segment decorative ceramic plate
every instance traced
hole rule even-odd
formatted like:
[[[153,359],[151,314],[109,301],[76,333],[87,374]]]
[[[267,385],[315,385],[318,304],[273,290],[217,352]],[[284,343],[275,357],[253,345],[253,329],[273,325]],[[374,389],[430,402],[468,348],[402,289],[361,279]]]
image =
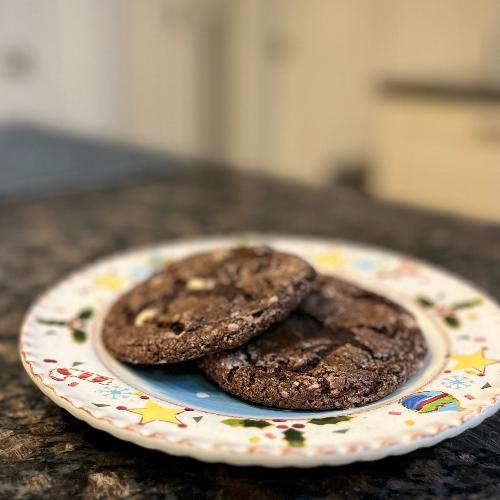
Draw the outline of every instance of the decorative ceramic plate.
[[[411,258],[342,242],[270,236],[247,236],[178,242],[139,250],[102,260],[68,277],[40,298],[29,312],[22,328],[20,347],[25,368],[39,388],[56,403],[92,426],[142,446],[211,462],[218,461],[241,465],[252,464],[272,467],[334,465],[406,453],[456,435],[496,412],[500,398],[500,309],[484,293],[458,278]],[[100,341],[100,327],[109,304],[120,294],[169,262],[206,249],[246,244],[268,244],[278,249],[297,254],[310,261],[320,272],[336,274],[389,297],[409,309],[416,317],[428,341],[429,353],[423,368],[400,389],[375,403],[344,411],[294,411],[269,408],[249,403],[223,392],[197,372],[167,367],[139,368],[120,363],[107,354]]]

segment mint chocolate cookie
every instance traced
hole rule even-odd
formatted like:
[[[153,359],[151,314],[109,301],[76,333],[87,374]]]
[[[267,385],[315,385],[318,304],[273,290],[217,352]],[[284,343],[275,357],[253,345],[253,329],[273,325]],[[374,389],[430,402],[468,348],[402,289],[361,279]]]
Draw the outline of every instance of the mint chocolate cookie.
[[[310,265],[298,257],[274,251],[267,247],[250,247],[230,250],[219,250],[198,254],[176,262],[119,298],[109,311],[103,326],[103,341],[108,350],[118,359],[132,363],[149,364],[173,363],[240,346],[287,316],[311,289],[316,273]]]
[[[215,354],[199,360],[199,367],[221,387],[231,393],[253,402],[280,408],[317,410],[326,409],[346,409],[375,401],[389,394],[404,383],[422,366],[426,351],[425,340],[413,316],[400,306],[385,298],[329,276],[321,276],[316,283],[314,291],[305,298],[299,310],[264,333],[235,350]]]

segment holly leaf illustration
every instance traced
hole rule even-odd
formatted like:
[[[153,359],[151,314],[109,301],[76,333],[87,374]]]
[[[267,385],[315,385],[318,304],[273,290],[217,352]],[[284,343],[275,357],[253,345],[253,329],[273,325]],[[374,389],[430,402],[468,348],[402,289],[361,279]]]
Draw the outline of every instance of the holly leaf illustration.
[[[295,429],[289,428],[283,433],[286,440],[290,447],[304,447],[305,443],[305,439],[302,432]]]
[[[271,425],[270,423],[264,420],[240,419],[230,418],[232,419],[226,419],[221,422],[225,424],[233,427],[256,428],[263,428],[267,427]]]
[[[87,335],[85,331],[77,329],[73,329],[71,333],[72,333],[72,337],[75,342],[78,343],[83,343],[86,341],[86,337]]]
[[[310,423],[316,425],[321,425],[336,424],[340,422],[346,422],[352,420],[353,417],[347,416],[331,416],[333,417],[318,418],[314,418],[308,421]]]
[[[67,322],[62,320],[47,319],[41,318],[37,318],[36,321],[41,324],[51,326],[66,326]]]
[[[469,308],[478,306],[482,304],[482,299],[478,298],[469,300],[466,301],[458,302],[452,305],[452,308],[455,310]]]
[[[445,322],[449,327],[454,328],[458,328],[460,327],[460,323],[459,318],[454,315],[448,315],[443,318]]]
[[[84,320],[91,318],[93,315],[93,310],[90,308],[85,308],[79,312],[78,317],[79,319]]]
[[[422,295],[420,295],[416,297],[417,302],[422,306],[428,308],[432,307],[435,305],[434,301],[433,301],[427,297]]]

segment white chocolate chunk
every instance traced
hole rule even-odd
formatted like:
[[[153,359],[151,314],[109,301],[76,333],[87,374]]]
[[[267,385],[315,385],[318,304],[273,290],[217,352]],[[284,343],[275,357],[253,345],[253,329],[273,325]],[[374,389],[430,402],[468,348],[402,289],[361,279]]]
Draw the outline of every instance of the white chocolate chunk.
[[[157,315],[159,311],[155,308],[147,308],[143,310],[135,317],[134,324],[136,326],[141,326],[147,321],[151,319]]]
[[[186,284],[186,288],[191,291],[198,291],[211,290],[215,287],[216,283],[215,279],[194,277],[189,280]]]

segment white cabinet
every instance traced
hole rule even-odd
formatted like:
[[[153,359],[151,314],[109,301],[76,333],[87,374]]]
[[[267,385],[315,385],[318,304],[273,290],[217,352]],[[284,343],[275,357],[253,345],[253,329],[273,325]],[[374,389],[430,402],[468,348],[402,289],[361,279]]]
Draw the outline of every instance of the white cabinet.
[[[126,35],[124,23],[124,4],[119,0],[0,0],[0,120],[30,121],[82,132],[93,135],[123,138],[127,125],[128,82],[126,76]]]
[[[373,145],[373,155],[374,163],[371,177],[370,188],[373,194],[388,199],[461,214],[481,217],[500,221],[500,99],[486,100],[470,98],[439,99],[422,96],[395,96],[382,99],[377,108],[376,132]]]
[[[60,64],[58,21],[59,17],[58,6],[55,2],[40,2],[36,0],[0,0],[0,118],[5,120],[10,118],[21,119],[35,119],[48,122],[57,121],[63,112],[63,106],[59,96],[62,89],[62,82],[58,75]]]

